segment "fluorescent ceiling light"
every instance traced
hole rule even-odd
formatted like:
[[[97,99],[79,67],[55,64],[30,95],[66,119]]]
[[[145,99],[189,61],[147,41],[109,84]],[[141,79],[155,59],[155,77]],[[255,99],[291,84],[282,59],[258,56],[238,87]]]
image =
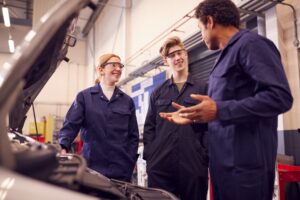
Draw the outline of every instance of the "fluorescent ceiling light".
[[[14,42],[12,39],[9,39],[8,42],[9,47],[9,51],[12,53],[14,53],[15,49]]]
[[[4,24],[6,27],[10,27],[11,26],[10,21],[9,15],[9,11],[7,7],[2,7],[2,11],[4,20]]]

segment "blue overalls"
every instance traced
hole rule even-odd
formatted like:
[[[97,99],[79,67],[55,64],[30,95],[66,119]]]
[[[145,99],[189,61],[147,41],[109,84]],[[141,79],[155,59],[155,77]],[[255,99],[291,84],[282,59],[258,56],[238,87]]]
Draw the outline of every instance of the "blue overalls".
[[[172,78],[167,80],[153,91],[150,98],[150,102],[144,127],[144,152],[143,157],[147,162],[148,186],[166,190],[176,195],[182,200],[205,200],[207,195],[208,175],[207,137],[207,124],[179,125],[174,124],[162,119],[159,115],[160,112],[173,112],[176,110],[172,105],[172,101],[188,107],[199,103],[190,97],[190,94],[207,94],[207,84],[199,80],[196,81],[190,74],[182,89],[179,91]]]
[[[241,30],[232,37],[221,53],[214,66],[210,76],[208,95],[217,102],[218,119],[209,124],[209,140],[210,170],[213,188],[214,200],[272,200],[275,171],[275,162],[277,151],[277,119],[278,115],[290,109],[293,101],[281,61],[279,52],[273,43],[269,40],[256,34],[246,30]]]
[[[135,112],[135,107],[132,99],[118,88],[116,88],[110,101],[105,96],[99,84],[84,90],[79,93],[69,110],[67,114],[62,128],[59,134],[59,143],[68,149],[80,130],[83,143],[83,156],[86,160],[89,167],[110,178],[128,181],[130,180],[135,164],[137,157],[137,151],[139,139],[138,128]]]

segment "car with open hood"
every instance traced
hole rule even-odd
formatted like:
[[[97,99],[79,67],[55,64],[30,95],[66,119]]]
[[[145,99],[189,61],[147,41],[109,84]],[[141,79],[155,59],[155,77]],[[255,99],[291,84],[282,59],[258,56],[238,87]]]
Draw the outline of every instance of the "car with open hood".
[[[74,200],[79,199],[83,200],[96,199],[129,199],[136,200],[149,199],[171,200],[177,199],[175,196],[163,190],[141,187],[130,183],[109,179],[98,173],[87,168],[85,161],[80,155],[71,154],[63,155],[59,154],[59,147],[52,144],[43,144],[23,135],[21,132],[25,122],[27,113],[36,98],[49,79],[62,61],[67,61],[66,55],[69,47],[74,45],[75,39],[72,35],[77,18],[81,10],[88,6],[93,9],[95,6],[91,0],[62,0],[51,10],[41,18],[39,25],[28,33],[19,47],[16,48],[16,51],[4,65],[0,67],[0,186],[0,200],[7,200],[14,199],[47,200],[70,199]]]

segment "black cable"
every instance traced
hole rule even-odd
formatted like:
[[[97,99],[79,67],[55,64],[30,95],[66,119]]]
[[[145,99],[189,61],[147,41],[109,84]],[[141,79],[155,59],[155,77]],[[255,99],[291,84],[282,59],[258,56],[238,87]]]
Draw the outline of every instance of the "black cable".
[[[36,140],[39,141],[39,137],[37,124],[35,112],[34,106],[33,102],[31,103],[33,110],[34,120],[36,131]]]

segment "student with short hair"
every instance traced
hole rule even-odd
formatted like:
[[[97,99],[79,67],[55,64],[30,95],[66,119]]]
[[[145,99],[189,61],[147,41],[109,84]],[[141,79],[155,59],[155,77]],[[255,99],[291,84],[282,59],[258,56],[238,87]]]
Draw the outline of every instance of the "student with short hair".
[[[182,200],[206,200],[208,184],[208,165],[206,131],[207,127],[206,124],[187,125],[183,126],[175,125],[160,118],[159,112],[171,112],[175,110],[172,106],[172,101],[187,106],[193,106],[196,102],[189,95],[195,93],[206,94],[206,83],[195,79],[188,73],[188,54],[181,40],[177,37],[171,37],[166,40],[160,50],[160,53],[165,64],[170,67],[172,76],[161,85],[154,90],[150,98],[150,103],[144,126],[144,152],[143,157],[147,162],[148,184],[149,187],[161,188],[170,192],[176,195]]]

